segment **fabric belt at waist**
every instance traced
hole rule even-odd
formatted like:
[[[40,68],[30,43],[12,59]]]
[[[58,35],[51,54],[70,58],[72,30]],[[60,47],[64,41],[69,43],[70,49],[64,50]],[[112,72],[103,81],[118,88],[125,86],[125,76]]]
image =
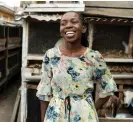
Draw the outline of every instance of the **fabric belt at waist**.
[[[90,93],[86,94],[80,95],[75,95],[73,94],[69,95],[64,98],[58,96],[54,96],[52,97],[56,97],[56,98],[64,100],[65,110],[65,114],[67,114],[67,109],[69,113],[68,114],[68,122],[70,122],[70,118],[71,106],[71,98],[79,100],[89,98],[87,97],[92,97],[92,94]]]

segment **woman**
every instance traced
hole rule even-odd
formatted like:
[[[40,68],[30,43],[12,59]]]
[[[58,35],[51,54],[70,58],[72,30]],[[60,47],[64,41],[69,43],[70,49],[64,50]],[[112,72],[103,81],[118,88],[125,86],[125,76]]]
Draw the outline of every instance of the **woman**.
[[[41,101],[41,110],[42,122],[94,122],[98,122],[98,119],[96,111],[111,97],[112,102],[114,102],[118,99],[112,93],[117,90],[116,85],[100,53],[92,50],[84,46],[82,46],[81,41],[82,33],[85,33],[86,29],[83,24],[82,17],[81,15],[75,12],[66,12],[62,17],[60,24],[60,32],[64,42],[62,45],[53,48],[48,50],[45,54],[42,69],[43,67],[42,74],[42,78],[40,83],[38,87],[37,96]],[[95,79],[99,84],[100,92],[99,97],[100,97],[95,106],[92,99],[93,83]],[[96,110],[95,108],[96,105]],[[45,115],[45,120],[44,118]]]

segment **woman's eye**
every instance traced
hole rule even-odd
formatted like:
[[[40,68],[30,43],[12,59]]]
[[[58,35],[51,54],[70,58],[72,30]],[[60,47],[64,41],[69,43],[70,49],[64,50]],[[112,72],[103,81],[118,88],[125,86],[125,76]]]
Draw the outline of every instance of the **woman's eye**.
[[[77,20],[73,20],[72,23],[75,24],[79,22]]]
[[[65,22],[61,22],[61,24],[59,25],[64,26],[65,24]]]

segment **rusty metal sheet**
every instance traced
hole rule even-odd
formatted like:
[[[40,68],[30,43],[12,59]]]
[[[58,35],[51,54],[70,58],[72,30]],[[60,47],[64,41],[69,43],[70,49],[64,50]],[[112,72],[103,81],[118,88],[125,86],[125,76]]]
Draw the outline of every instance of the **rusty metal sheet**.
[[[61,19],[62,15],[56,14],[49,15],[47,14],[45,15],[26,15],[19,18],[16,20],[21,20],[22,18],[25,19],[29,17],[35,19],[39,20],[40,21],[44,21],[42,20],[48,21],[52,21],[50,20],[55,21],[56,21]]]

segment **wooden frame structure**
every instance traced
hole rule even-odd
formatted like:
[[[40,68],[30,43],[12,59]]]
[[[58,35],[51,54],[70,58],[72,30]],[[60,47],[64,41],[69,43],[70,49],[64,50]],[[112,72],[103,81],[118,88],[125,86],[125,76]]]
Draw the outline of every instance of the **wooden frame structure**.
[[[27,20],[27,19],[28,16],[31,17],[32,19],[33,15],[32,12],[43,12],[43,13],[47,12],[51,12],[51,10],[48,11],[48,9],[46,10],[47,7],[52,5],[49,5],[51,3],[48,3],[48,6],[47,5],[47,3],[43,9],[42,10],[42,5],[32,5],[32,4],[23,11],[28,15],[27,17],[22,17],[23,19],[23,32],[22,51],[22,62],[21,73],[22,78],[21,95],[21,122],[26,122],[27,120],[27,107],[28,109],[27,102],[27,89],[36,89],[36,85],[34,85],[30,84],[31,80],[33,82],[37,82],[40,80],[41,76],[42,75],[37,75],[33,76],[31,75],[33,71],[33,70],[27,67],[29,61],[31,60],[38,61],[42,61],[43,57],[42,55],[38,55],[32,54],[34,55],[28,54],[29,30],[29,24]],[[117,64],[117,63],[126,64],[133,64],[133,41],[133,29],[132,25],[133,23],[133,19],[125,18],[118,18],[114,16],[115,17],[109,18],[104,16],[100,16],[94,15],[93,16],[88,13],[88,9],[86,6],[86,9],[84,13],[86,17],[85,18],[85,19],[88,24],[88,32],[89,34],[88,38],[89,42],[89,48],[93,48],[94,27],[95,24],[111,24],[130,25],[131,27],[131,29],[129,41],[129,50],[128,57],[130,57],[126,59],[124,58],[118,59],[120,58],[104,58],[108,65],[108,63]],[[123,90],[123,85],[126,84],[132,84],[133,80],[133,72],[130,73],[122,74],[121,73],[113,74],[113,76],[117,83],[119,88],[119,91]],[[109,122],[116,122],[116,121],[116,120],[108,120],[105,118],[100,118],[100,122],[104,122],[105,120]],[[64,9],[65,8],[60,9],[62,8],[58,9],[63,12],[65,11],[72,10],[67,7]],[[38,16],[37,13],[35,18],[40,21],[43,20],[48,21],[43,18],[44,19],[39,20],[39,14]],[[95,100],[98,99],[97,92],[97,90],[96,89]],[[126,122],[125,120],[117,120],[118,121],[121,122]],[[53,20],[56,21],[61,18],[58,16],[60,18]],[[37,68],[35,68],[35,70],[40,70]],[[78,9],[75,8],[75,10],[79,11]],[[128,81],[129,82],[124,82],[124,80]],[[57,10],[59,6],[58,7],[54,9]],[[81,10],[80,11],[84,11],[83,10],[83,7]],[[121,96],[121,93],[119,93],[119,96]],[[130,120],[127,122],[131,121],[133,121],[133,120]],[[82,7],[85,5],[81,5]],[[79,5],[82,4],[81,2]],[[35,7],[38,6],[38,8]],[[55,12],[60,12],[58,11],[57,11]],[[51,14],[47,15],[50,16],[50,15]]]
[[[23,33],[22,50],[22,63],[21,74],[22,78],[21,95],[21,122],[26,122],[27,120],[27,96],[28,82],[32,81],[37,82],[40,80],[41,75],[37,76],[33,76],[31,75],[32,71],[32,69],[27,68],[27,65],[28,61],[33,60],[39,61],[42,60],[43,56],[37,55],[29,55],[28,52],[28,48],[29,36],[28,38],[29,32],[29,24],[26,18],[24,16],[23,21]],[[38,12],[53,12],[66,11],[70,11],[74,9],[76,11],[84,11],[84,6],[83,2],[79,2],[75,4],[71,3],[67,4],[68,3],[64,4],[58,3],[51,4],[49,2],[45,4],[30,4],[24,11],[25,13]],[[57,18],[52,18],[49,14],[48,16],[45,18],[41,18],[41,19],[47,21],[52,20],[55,21],[61,18],[58,14],[56,17]],[[40,16],[39,15],[33,16],[35,15],[31,15],[30,17],[34,16],[35,18],[39,20]],[[54,8],[53,8],[55,5],[55,4],[58,6]],[[46,20],[47,17],[49,18]],[[72,7],[69,7],[70,6]]]
[[[0,60],[1,64],[0,75],[1,73],[0,78],[0,87],[7,83],[8,80],[13,76],[19,72],[20,72],[20,64],[21,66],[20,62],[21,46],[21,31],[22,33],[21,25],[9,22],[3,22],[3,20],[0,24],[0,47],[1,45],[0,50]]]

